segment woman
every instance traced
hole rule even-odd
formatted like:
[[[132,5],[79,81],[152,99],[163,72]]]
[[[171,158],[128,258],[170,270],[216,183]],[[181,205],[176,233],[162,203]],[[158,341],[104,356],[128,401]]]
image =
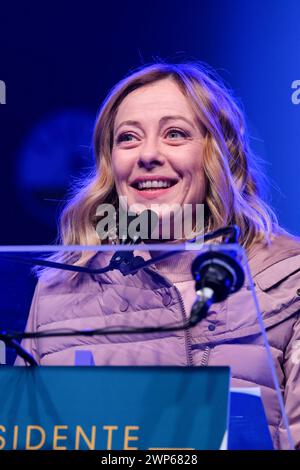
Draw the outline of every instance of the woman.
[[[61,243],[67,245],[99,245],[95,214],[100,203],[117,204],[118,196],[126,197],[129,205],[140,203],[147,208],[154,202],[159,204],[159,221],[164,219],[166,206],[175,203],[180,205],[205,203],[205,232],[234,223],[240,228],[240,243],[247,252],[256,289],[294,440],[300,447],[300,409],[297,402],[300,391],[299,366],[295,360],[295,346],[300,338],[300,243],[279,229],[275,216],[259,194],[258,172],[249,149],[243,116],[233,98],[220,81],[202,66],[195,64],[176,65],[159,63],[142,68],[117,84],[104,102],[95,126],[94,141],[97,171],[68,204],[61,217]],[[76,350],[87,349],[93,352],[95,363],[109,365],[231,365],[233,386],[260,386],[275,448],[287,448],[286,435],[258,325],[245,307],[249,294],[246,286],[226,301],[213,306],[207,317],[194,328],[172,333],[131,336],[53,338],[40,340],[25,340],[23,344],[42,365],[72,365]],[[42,274],[36,289],[27,325],[28,330],[44,330],[63,327],[79,329],[117,325],[146,326],[160,325],[186,320],[194,299],[194,284],[190,270],[193,255],[189,253],[160,262],[152,269],[142,270],[133,276],[124,277],[118,270],[95,276],[85,275],[60,283],[53,272]],[[84,253],[73,262],[78,265],[106,266],[110,258],[106,253],[92,258],[92,253]]]

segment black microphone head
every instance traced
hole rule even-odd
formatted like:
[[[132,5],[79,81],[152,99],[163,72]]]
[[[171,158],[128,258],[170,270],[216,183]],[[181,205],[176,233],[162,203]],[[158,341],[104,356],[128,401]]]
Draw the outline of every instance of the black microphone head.
[[[232,252],[208,251],[205,253],[201,254],[193,261],[191,270],[196,283],[196,291],[208,287],[212,289],[214,293],[214,302],[220,302],[226,299],[231,294],[238,291],[243,286],[245,278],[244,271],[242,267]]]

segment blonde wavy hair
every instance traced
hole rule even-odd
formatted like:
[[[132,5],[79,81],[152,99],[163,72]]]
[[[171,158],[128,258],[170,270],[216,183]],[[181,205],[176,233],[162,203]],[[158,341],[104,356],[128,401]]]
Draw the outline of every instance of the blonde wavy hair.
[[[205,131],[204,142],[203,165],[206,181],[205,214],[205,231],[208,232],[230,224],[236,224],[240,230],[240,244],[248,251],[258,242],[264,240],[268,242],[278,227],[276,216],[271,209],[261,197],[260,188],[261,172],[253,155],[250,151],[244,116],[232,94],[213,71],[201,63],[187,63],[173,64],[161,62],[141,67],[122,80],[112,89],[103,103],[96,121],[94,131],[94,151],[96,163],[94,173],[83,180],[79,188],[75,187],[69,202],[61,213],[58,243],[65,245],[97,245],[101,243],[96,231],[96,209],[99,204],[110,203],[116,205],[118,200],[112,170],[111,156],[113,141],[113,125],[119,105],[128,94],[139,88],[163,79],[172,79],[189,101],[199,122],[201,129]],[[82,266],[92,257],[92,252],[82,252],[72,264]]]

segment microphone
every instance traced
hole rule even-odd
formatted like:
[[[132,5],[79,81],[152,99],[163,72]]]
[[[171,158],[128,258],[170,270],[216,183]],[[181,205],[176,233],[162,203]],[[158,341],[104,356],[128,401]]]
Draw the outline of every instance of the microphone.
[[[157,213],[149,209],[141,212],[139,215],[131,213],[126,214],[127,218],[127,225],[126,230],[119,233],[119,237],[122,245],[129,244],[138,244],[145,240],[151,239],[151,235],[158,222],[158,217]],[[141,256],[134,256],[133,251],[116,251],[109,262],[108,270],[118,269],[125,277],[130,271],[130,274],[135,274],[139,268],[145,261]],[[118,226],[120,229],[120,219],[118,222]],[[136,271],[131,269],[136,267]]]
[[[245,278],[244,270],[237,259],[237,252],[233,250],[227,251],[209,251],[197,257],[192,264],[192,274],[195,280],[195,288],[198,297],[192,307],[191,314],[189,322],[191,326],[195,325],[205,317],[209,309],[212,304],[224,301],[229,295],[238,291],[243,286]]]

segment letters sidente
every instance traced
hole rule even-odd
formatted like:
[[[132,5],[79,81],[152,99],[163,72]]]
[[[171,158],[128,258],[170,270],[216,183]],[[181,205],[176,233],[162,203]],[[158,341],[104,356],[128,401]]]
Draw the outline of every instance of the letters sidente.
[[[34,424],[23,427],[16,425],[9,429],[0,424],[0,450],[51,450],[82,450],[86,449],[93,450],[98,449],[111,450],[116,447],[116,441],[118,441],[118,445],[122,445],[123,450],[136,450],[139,448],[132,445],[139,439],[136,433],[139,429],[139,426],[127,425],[123,426],[113,425],[106,425],[100,426],[92,425],[84,427],[80,425],[71,426],[65,425],[56,425],[46,429],[39,425]]]

